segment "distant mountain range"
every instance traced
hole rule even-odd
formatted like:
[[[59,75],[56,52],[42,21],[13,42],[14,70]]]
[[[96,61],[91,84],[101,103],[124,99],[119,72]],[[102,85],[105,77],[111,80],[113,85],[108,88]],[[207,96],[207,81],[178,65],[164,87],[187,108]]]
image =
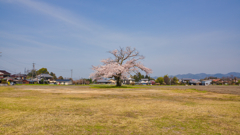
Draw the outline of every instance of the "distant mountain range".
[[[223,74],[219,73],[215,74],[208,74],[204,73],[194,74],[189,73],[187,74],[183,74],[175,75],[176,77],[180,79],[185,78],[200,79],[204,79],[206,77],[211,77],[209,76],[214,77],[220,78],[225,77],[230,77],[232,74],[235,78],[236,77],[240,78],[240,73],[236,72],[229,72],[231,73]],[[155,79],[159,77],[156,76],[152,78],[154,78]],[[173,77],[173,75],[170,75],[170,77]]]

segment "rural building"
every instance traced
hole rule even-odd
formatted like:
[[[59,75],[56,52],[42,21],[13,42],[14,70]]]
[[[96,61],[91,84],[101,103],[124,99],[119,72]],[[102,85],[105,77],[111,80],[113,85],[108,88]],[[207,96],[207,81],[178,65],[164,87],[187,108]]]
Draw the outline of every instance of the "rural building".
[[[196,79],[191,79],[193,80],[189,81],[189,85],[197,85],[201,84],[201,81],[200,81]]]
[[[30,84],[30,81],[26,80],[23,80],[22,83],[25,84]]]
[[[20,80],[23,79],[21,80],[25,80],[27,76],[26,74],[14,74],[10,76],[12,77],[12,78]]]
[[[113,81],[105,80],[97,80],[97,84],[111,84],[112,82]]]
[[[50,75],[48,74],[41,74],[36,77],[41,80],[42,79],[46,80],[54,78]]]
[[[51,75],[47,74],[41,74],[37,76],[38,83],[40,83],[41,80],[43,79],[43,82],[41,82],[42,83],[46,82],[49,83],[49,82],[53,77]]]
[[[16,79],[12,81],[14,82],[12,83],[17,84],[23,84],[22,80],[18,80]]]
[[[56,84],[61,85],[72,85],[73,84],[71,79],[57,79],[56,82]]]
[[[203,85],[207,86],[211,84],[212,80],[204,80],[202,81],[202,85]]]
[[[150,85],[152,83],[148,81],[150,80],[146,78],[142,79],[137,83],[140,85]]]
[[[123,84],[130,84],[135,83],[135,79],[129,78],[123,80]]]
[[[0,79],[2,79],[6,77],[10,77],[11,74],[8,72],[4,70],[0,70]]]
[[[187,84],[191,81],[193,80],[190,78],[183,78],[181,79],[182,83],[187,83]]]
[[[109,79],[111,80],[107,80],[111,82],[111,84],[116,84],[116,80],[113,79]]]
[[[12,77],[5,77],[4,80],[11,82],[14,80]]]

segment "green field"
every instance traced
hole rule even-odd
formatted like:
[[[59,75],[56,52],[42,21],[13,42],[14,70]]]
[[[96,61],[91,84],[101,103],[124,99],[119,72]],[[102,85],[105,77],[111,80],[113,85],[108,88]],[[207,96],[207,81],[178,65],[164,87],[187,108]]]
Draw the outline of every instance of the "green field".
[[[240,96],[237,94],[221,94],[217,92],[210,92],[207,90],[198,90],[198,87],[194,88],[187,88],[161,87],[131,86],[122,88],[118,88],[110,86],[87,86],[81,87],[67,86],[63,87],[45,86],[16,86],[12,87],[0,87],[0,134],[240,134]],[[231,89],[231,87],[218,88],[221,89]],[[201,86],[201,89],[206,88]]]

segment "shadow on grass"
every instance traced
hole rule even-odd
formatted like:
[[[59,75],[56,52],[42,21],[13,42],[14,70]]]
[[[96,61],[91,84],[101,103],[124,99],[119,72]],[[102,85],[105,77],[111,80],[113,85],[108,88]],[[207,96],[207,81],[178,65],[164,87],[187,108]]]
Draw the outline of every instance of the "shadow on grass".
[[[91,86],[91,88],[138,88],[140,87],[132,86],[121,86],[107,85],[93,85],[95,86]]]

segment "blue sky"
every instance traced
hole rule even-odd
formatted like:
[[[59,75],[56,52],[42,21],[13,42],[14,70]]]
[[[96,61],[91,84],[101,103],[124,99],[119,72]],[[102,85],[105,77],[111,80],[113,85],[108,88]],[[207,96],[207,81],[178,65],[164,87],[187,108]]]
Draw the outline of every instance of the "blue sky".
[[[71,77],[71,69],[73,69],[73,78],[76,79],[83,77],[87,78],[92,71],[91,65],[101,65],[100,60],[111,56],[108,51],[128,46],[135,47],[140,53],[146,57],[143,61],[144,65],[152,69],[154,73],[150,76],[162,76],[166,74],[173,75],[189,73],[217,73],[240,72],[240,0],[169,0],[164,1],[154,0],[123,0],[119,1],[105,0],[73,0],[69,1],[63,0],[0,0],[0,50],[2,56],[0,58],[0,69],[6,70],[12,73],[24,72],[24,69],[31,69],[33,61],[38,69],[45,67],[58,76]]]

